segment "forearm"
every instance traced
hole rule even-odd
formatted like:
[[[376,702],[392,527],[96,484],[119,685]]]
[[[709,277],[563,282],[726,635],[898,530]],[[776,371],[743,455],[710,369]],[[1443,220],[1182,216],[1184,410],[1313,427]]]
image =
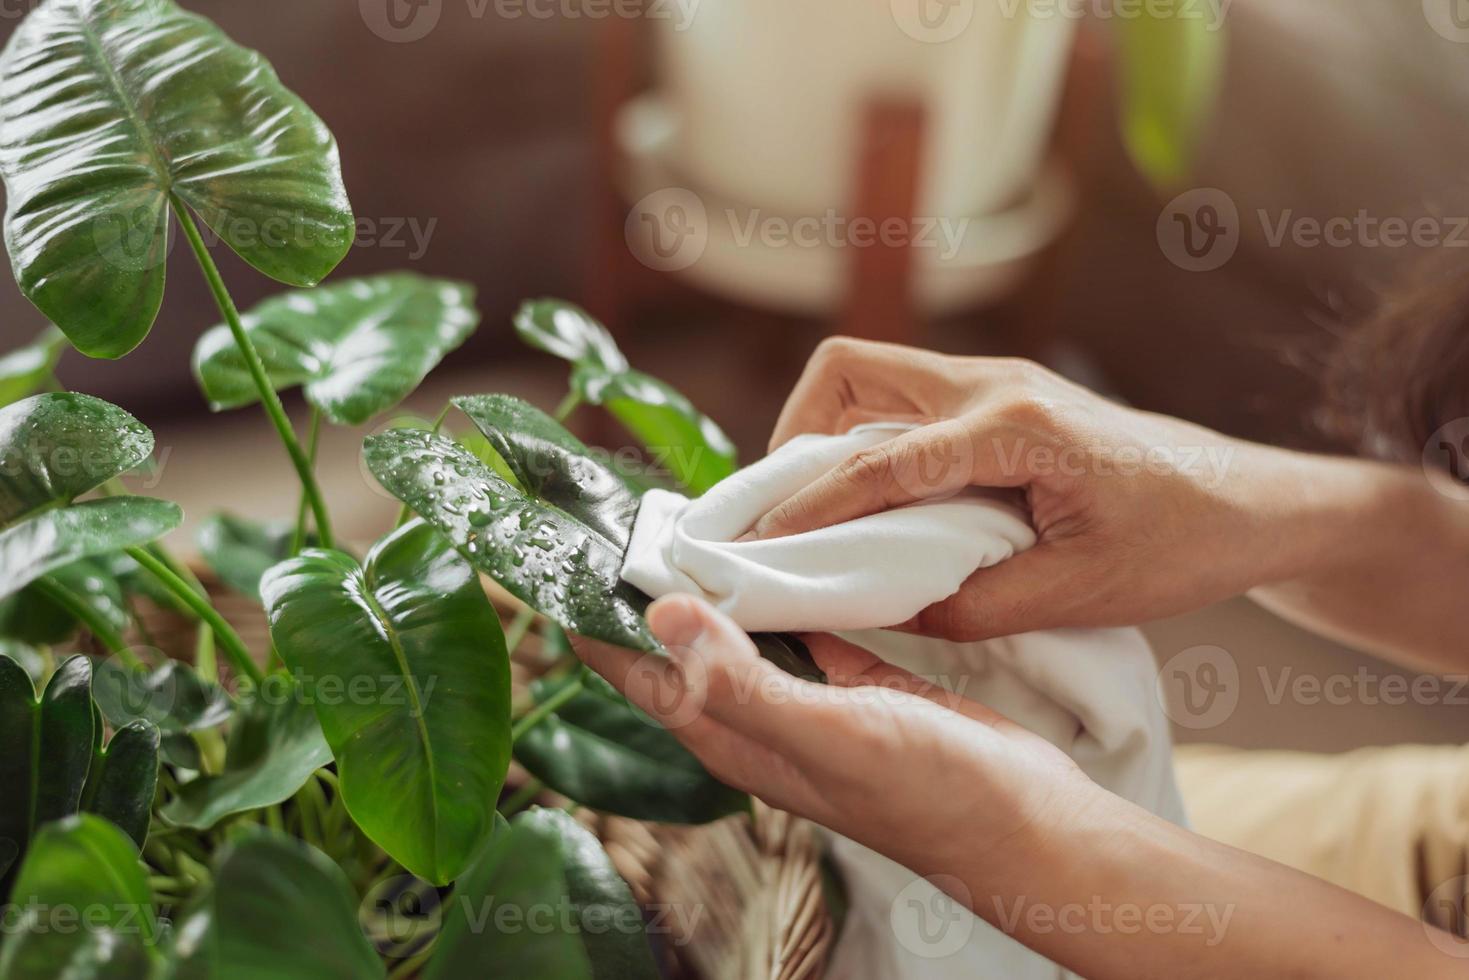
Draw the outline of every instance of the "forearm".
[[[1276,552],[1251,595],[1269,608],[1311,630],[1419,669],[1443,673],[1469,670],[1469,655],[1457,625],[1469,586],[1469,505],[1440,494],[1417,468],[1271,451],[1266,465],[1271,475],[1257,478],[1256,487],[1270,495],[1257,505],[1272,518],[1261,526],[1266,545],[1275,541]]]
[[[1117,798],[1101,793],[1095,806],[1074,819],[1009,872],[997,876],[990,867],[963,876],[974,911],[991,924],[1053,960],[1093,980],[1190,977],[1206,979],[1248,976],[1350,978],[1463,976],[1464,961],[1449,956],[1431,941],[1427,926],[1322,881],[1194,835]]]

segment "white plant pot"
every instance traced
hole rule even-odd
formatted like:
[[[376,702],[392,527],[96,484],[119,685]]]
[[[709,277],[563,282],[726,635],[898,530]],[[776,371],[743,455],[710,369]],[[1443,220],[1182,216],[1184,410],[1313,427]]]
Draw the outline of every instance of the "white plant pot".
[[[920,217],[977,217],[1003,211],[1032,190],[1046,152],[1076,25],[1075,18],[1056,15],[1036,19],[1022,0],[685,0],[685,15],[656,20],[662,94],[678,123],[670,162],[693,185],[717,196],[790,215],[813,215],[852,207],[864,106],[874,97],[907,96],[924,106],[926,123]]]

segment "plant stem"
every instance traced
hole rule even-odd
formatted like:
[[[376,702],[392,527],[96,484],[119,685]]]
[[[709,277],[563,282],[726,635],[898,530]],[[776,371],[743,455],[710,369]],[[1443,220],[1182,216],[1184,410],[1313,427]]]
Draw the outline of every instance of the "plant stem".
[[[578,672],[577,676],[562,687],[513,724],[511,732],[512,743],[516,742],[528,732],[538,725],[581,691],[584,683],[584,673]]]
[[[388,980],[405,980],[416,975],[421,968],[431,959],[434,951],[434,945],[430,946],[394,967],[388,975]]]
[[[136,669],[143,666],[141,661],[129,647],[124,639],[109,622],[81,597],[55,580],[43,576],[33,583],[38,590],[54,603],[61,607],[85,625],[88,631],[129,668]]]
[[[307,530],[307,522],[310,505],[309,499],[304,489],[299,499],[295,529],[290,552],[292,556],[298,555],[305,545]],[[321,418],[321,411],[314,404],[311,409],[308,437],[307,454],[314,471],[318,453]]]
[[[545,789],[545,785],[540,780],[530,779],[518,789],[498,808],[501,814],[508,818],[519,812],[531,803],[537,795]]]
[[[513,654],[525,637],[534,621],[536,615],[536,611],[527,606],[521,608],[505,632],[505,639],[507,654]]]
[[[263,682],[264,674],[251,658],[248,650],[238,634],[210,604],[157,558],[141,548],[133,547],[127,549],[127,553],[152,574],[182,602],[192,609],[210,626],[236,671],[247,677],[257,686]]]
[[[309,499],[318,534],[324,546],[330,548],[333,544],[329,514],[309,460],[299,444],[279,396],[271,384],[260,356],[243,325],[238,311],[187,207],[177,196],[171,194],[170,199],[185,235],[188,239],[218,306],[245,361],[262,403],[294,465],[304,493]]]
[[[558,422],[564,422],[572,415],[582,402],[580,395],[575,391],[569,391],[555,411],[554,416]]]

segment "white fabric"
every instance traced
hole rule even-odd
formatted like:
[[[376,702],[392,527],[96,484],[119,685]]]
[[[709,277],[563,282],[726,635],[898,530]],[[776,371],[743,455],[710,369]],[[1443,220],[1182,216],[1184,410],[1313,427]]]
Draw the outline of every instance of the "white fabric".
[[[964,645],[879,629],[905,620],[956,591],[975,570],[999,563],[1034,544],[1034,533],[1019,512],[980,493],[916,504],[817,531],[770,541],[739,540],[762,515],[854,453],[900,434],[907,425],[864,426],[840,437],[802,436],[693,501],[660,490],[647,494],[635,524],[622,578],[655,597],[679,591],[704,596],[749,631],[833,630],[884,658],[999,711],[1067,751],[1098,784],[1177,823],[1185,820],[1173,775],[1168,727],[1155,694],[1154,659],[1137,630],[1054,631]],[[1054,980],[1069,974],[949,901],[915,874],[850,840],[835,837],[831,847],[848,887],[850,909],[829,975],[840,980],[976,980]],[[1013,903],[995,911],[1014,914]]]

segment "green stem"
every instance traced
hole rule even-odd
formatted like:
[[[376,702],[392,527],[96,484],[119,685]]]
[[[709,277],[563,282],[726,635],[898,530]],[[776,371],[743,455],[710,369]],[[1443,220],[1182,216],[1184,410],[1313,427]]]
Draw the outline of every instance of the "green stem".
[[[103,644],[111,654],[115,655],[129,668],[136,669],[142,666],[142,662],[128,646],[124,639],[110,623],[80,596],[49,577],[41,577],[34,582],[35,587],[55,604],[61,607],[86,626],[87,630]]]
[[[565,422],[582,403],[581,395],[574,391],[570,391],[563,399],[555,411],[554,416],[558,422]]]
[[[498,807],[500,813],[508,819],[529,805],[545,788],[544,784],[539,780],[531,779],[514,792],[503,804]]]
[[[330,518],[310,462],[299,444],[278,394],[271,384],[260,356],[243,325],[238,311],[187,207],[176,195],[170,195],[171,203],[220,310],[245,361],[264,408],[288,453],[300,479],[303,491],[310,501],[318,535],[324,547],[333,547]]]
[[[394,967],[388,975],[387,980],[404,980],[417,975],[419,970],[428,963],[432,957],[435,947],[432,945]]]
[[[400,528],[412,518],[413,514],[407,503],[403,503],[400,508],[394,525],[395,529]],[[435,419],[431,432],[435,435],[439,434],[451,406],[446,404]]]
[[[294,556],[300,553],[306,541],[308,512],[310,507],[309,498],[303,489],[299,502],[295,528],[290,553]],[[307,454],[314,471],[315,464],[317,459],[321,419],[320,409],[313,405],[311,409],[309,428]]]
[[[210,626],[236,671],[247,677],[257,686],[263,682],[264,674],[254,662],[239,635],[210,604],[156,557],[141,548],[127,548],[127,553],[152,574],[182,602],[194,611]]]
[[[576,677],[562,687],[513,724],[511,732],[512,742],[516,742],[528,732],[538,725],[581,691],[584,683],[584,676],[580,671]]]
[[[508,654],[514,654],[516,650],[528,632],[536,616],[536,611],[527,606],[520,609],[511,623],[505,631],[505,641]]]

